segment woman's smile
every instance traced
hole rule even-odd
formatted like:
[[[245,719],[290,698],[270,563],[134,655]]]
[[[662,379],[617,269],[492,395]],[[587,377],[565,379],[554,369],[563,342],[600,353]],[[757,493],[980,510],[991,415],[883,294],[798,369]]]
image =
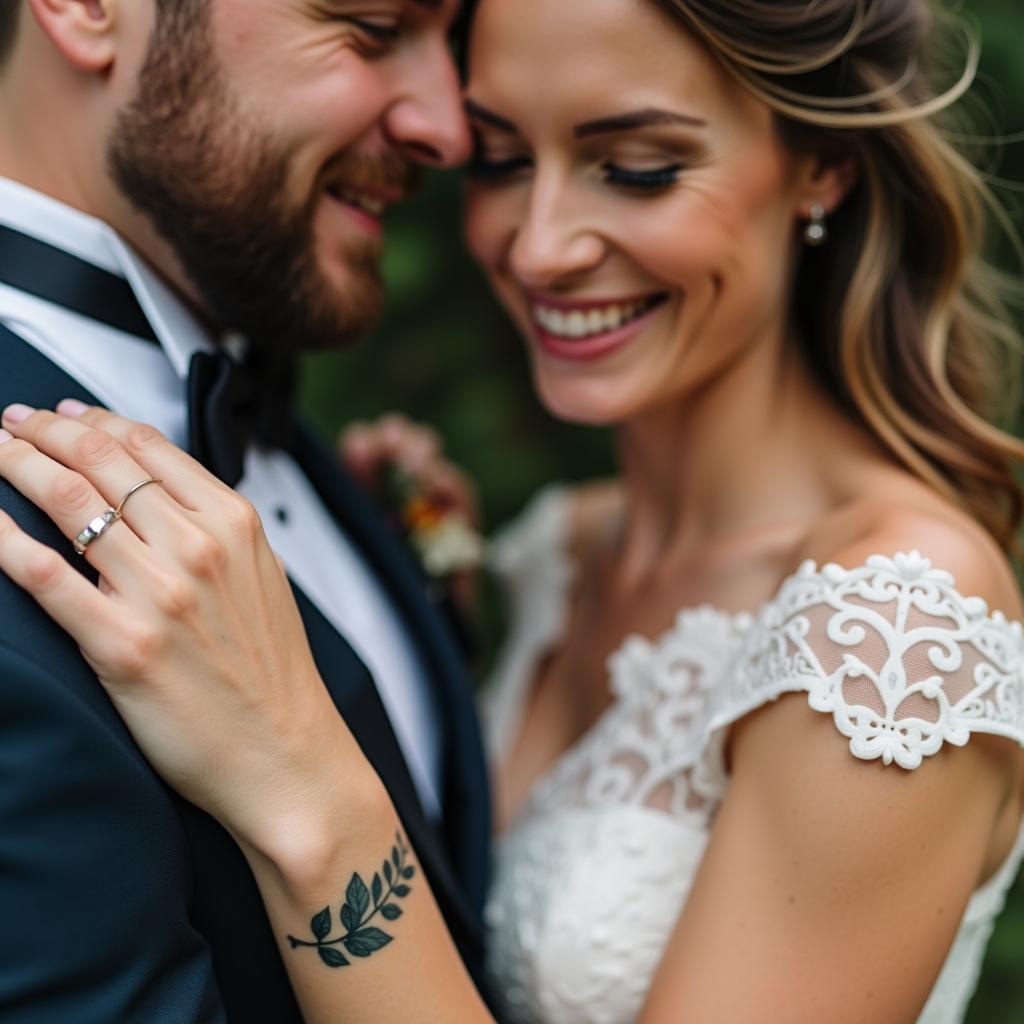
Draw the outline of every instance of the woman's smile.
[[[557,358],[573,360],[592,360],[602,358],[623,347],[640,333],[668,299],[668,294],[662,292],[613,300],[569,300],[530,296],[530,312],[538,342],[545,352]]]

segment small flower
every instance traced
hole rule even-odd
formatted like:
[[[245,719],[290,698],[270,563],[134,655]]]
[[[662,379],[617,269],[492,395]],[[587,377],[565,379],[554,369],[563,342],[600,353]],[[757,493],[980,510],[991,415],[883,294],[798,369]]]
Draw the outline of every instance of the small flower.
[[[391,471],[388,483],[389,505],[394,509],[412,547],[419,556],[424,570],[431,576],[440,578],[477,569],[482,563],[485,553],[484,540],[467,520],[461,510],[442,498],[429,494],[415,477],[395,466]]]
[[[431,576],[440,577],[473,570],[480,566],[484,553],[484,542],[478,533],[472,529],[461,515],[449,514],[441,517],[421,520],[421,525],[411,529],[410,538],[414,547],[420,555],[425,569]]]

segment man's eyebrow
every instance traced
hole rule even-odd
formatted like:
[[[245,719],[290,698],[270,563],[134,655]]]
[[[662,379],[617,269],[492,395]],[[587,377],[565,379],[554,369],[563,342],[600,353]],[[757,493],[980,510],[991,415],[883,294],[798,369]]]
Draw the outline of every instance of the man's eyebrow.
[[[410,2],[429,9],[434,10],[441,8],[444,4],[444,0],[410,0]]]
[[[518,128],[514,123],[467,98],[464,102],[464,108],[468,116],[473,119],[484,123],[501,131],[511,134],[518,134]]]
[[[575,126],[574,133],[575,138],[583,138],[594,135],[628,131],[646,127],[669,124],[680,124],[692,127],[706,127],[707,122],[697,117],[656,108],[646,108],[641,110],[591,121]]]

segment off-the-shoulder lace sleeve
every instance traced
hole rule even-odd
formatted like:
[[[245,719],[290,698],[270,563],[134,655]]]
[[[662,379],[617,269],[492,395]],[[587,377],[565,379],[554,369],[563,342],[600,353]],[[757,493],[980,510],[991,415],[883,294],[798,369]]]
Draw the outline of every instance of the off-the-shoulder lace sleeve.
[[[811,708],[831,716],[854,756],[914,770],[948,743],[961,747],[977,732],[1004,736],[1024,745],[1024,632],[1019,622],[1010,622],[979,598],[960,595],[953,577],[914,551],[891,558],[876,556],[857,569],[807,562],[763,609],[713,706],[701,777],[705,787],[718,791],[724,782],[720,745],[729,726],[759,706],[789,692],[805,692]]]

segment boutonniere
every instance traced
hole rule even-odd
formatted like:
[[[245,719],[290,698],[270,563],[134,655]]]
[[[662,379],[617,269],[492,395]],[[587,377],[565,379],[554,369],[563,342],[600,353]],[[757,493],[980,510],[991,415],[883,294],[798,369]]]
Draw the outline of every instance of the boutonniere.
[[[485,546],[484,539],[473,527],[459,508],[428,491],[416,477],[399,467],[392,465],[389,472],[388,489],[390,497],[389,503],[411,547],[417,555],[426,574],[434,579],[442,579],[478,569],[483,561]]]

